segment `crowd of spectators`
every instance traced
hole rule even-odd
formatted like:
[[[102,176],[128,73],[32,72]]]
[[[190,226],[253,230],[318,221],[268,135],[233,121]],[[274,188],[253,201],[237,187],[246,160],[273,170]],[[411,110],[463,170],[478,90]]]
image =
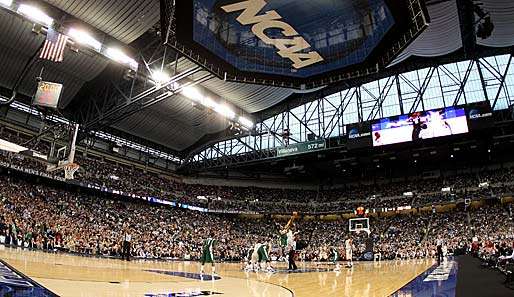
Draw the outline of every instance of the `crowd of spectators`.
[[[220,260],[240,260],[245,256],[247,249],[257,242],[272,242],[275,247],[273,256],[281,255],[276,246],[279,231],[284,222],[275,220],[270,217],[248,218],[232,215],[219,215],[150,204],[145,202],[104,194],[86,194],[41,183],[36,183],[9,175],[0,175],[0,240],[6,244],[23,247],[104,256],[120,256],[122,237],[127,227],[132,235],[132,257],[195,260],[199,258],[203,240],[213,233],[216,240],[215,255]],[[435,241],[442,238],[449,253],[469,249],[474,242],[480,243],[480,248],[485,250],[489,246],[511,246],[514,239],[514,226],[511,205],[494,205],[466,211],[453,211],[446,213],[427,213],[370,218],[371,234],[376,252],[380,252],[385,259],[403,259],[433,257],[435,253]],[[349,235],[347,220],[324,221],[318,220],[299,220],[294,229],[300,232],[301,239],[308,244],[301,254],[303,260],[321,260],[320,250],[333,246],[342,250],[345,238]],[[355,252],[357,256],[364,254],[368,234],[364,233],[354,234]]]
[[[249,229],[249,225],[242,225],[213,215],[153,205],[137,201],[130,201],[73,193],[63,189],[58,189],[17,180],[2,176],[0,180],[0,214],[1,212],[0,225],[5,227],[1,232],[9,244],[50,250],[57,249],[84,254],[96,254],[108,256],[118,256],[121,252],[120,240],[126,225],[130,226],[133,239],[132,247],[133,255],[146,258],[197,258],[203,241],[211,231],[223,236],[219,242],[219,249],[223,251],[222,257],[228,259],[240,254],[237,243],[242,242],[251,235],[241,231]]]
[[[499,168],[492,170],[485,170],[475,173],[466,172],[442,175],[436,178],[424,179],[418,177],[414,180],[408,179],[385,183],[372,183],[348,184],[335,187],[320,186],[318,190],[223,186],[189,184],[130,165],[78,152],[75,160],[81,167],[75,175],[77,181],[122,191],[141,196],[151,196],[213,209],[267,213],[290,213],[294,211],[302,212],[321,213],[344,211],[352,211],[360,205],[370,209],[379,209],[406,206],[418,207],[457,201],[465,198],[478,199],[490,197],[497,197],[514,192],[513,185],[514,170],[510,168]],[[45,172],[47,166],[23,155],[0,152],[0,161],[22,167]],[[28,137],[4,128],[1,138],[16,143],[23,144],[29,141]],[[49,151],[49,144],[41,141],[34,147],[43,152]],[[450,188],[451,192],[442,192],[441,188]],[[486,187],[477,187],[481,183],[488,183]],[[57,171],[53,174],[62,176],[62,171]],[[406,191],[413,194],[406,196]]]

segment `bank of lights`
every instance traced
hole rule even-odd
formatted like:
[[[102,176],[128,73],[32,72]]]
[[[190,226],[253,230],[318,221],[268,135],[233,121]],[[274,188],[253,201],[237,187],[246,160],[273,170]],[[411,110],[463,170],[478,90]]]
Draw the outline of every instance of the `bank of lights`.
[[[97,40],[89,34],[87,32],[73,28],[71,28],[68,32],[68,36],[72,38],[75,42],[88,46],[94,49],[99,52],[101,52],[100,51],[102,47],[102,43]]]
[[[238,120],[240,124],[247,128],[252,129],[254,127],[254,123],[252,121],[245,117],[241,116],[240,116]]]
[[[183,95],[194,101],[199,102],[202,100],[200,99],[204,97],[203,96],[199,90],[195,87],[191,87],[190,86],[183,88],[183,90],[181,92]]]
[[[153,81],[157,84],[162,84],[167,82],[171,80],[171,78],[169,74],[164,71],[158,70],[152,70],[151,76]]]
[[[99,53],[117,62],[125,65],[136,72],[138,68],[138,64],[135,60],[124,54],[122,50],[115,48],[108,48],[104,50],[102,43],[86,32],[75,28],[71,28],[65,34],[73,40],[73,41],[79,44],[85,45],[93,49]],[[22,4],[16,5],[13,0],[0,0],[0,7],[4,7],[30,20],[47,28],[53,27],[54,19],[37,7],[29,4]]]
[[[49,16],[42,11],[40,9],[30,5],[25,4],[21,4],[16,11],[20,14],[35,22],[42,24],[48,27],[52,26],[54,20]]]
[[[193,86],[189,86],[182,89],[181,94],[195,102],[213,110],[224,117],[234,121],[236,120],[236,113],[227,105],[218,103],[209,97],[203,95],[199,89]],[[237,122],[247,129],[251,129],[254,127],[254,123],[249,119],[242,116],[237,117]]]
[[[235,118],[236,113],[232,110],[226,105],[221,104],[217,104],[214,108],[214,110],[223,116],[231,120]]]
[[[2,6],[9,7],[11,6],[13,1],[11,0],[0,0],[0,5]]]
[[[105,50],[105,55],[109,58],[115,61],[128,66],[133,70],[137,70],[138,66],[138,63],[120,50],[121,49],[115,48],[107,48],[106,52]]]
[[[201,104],[202,104],[207,107],[213,109],[217,106],[217,103],[212,99],[208,97],[204,97],[201,102]]]

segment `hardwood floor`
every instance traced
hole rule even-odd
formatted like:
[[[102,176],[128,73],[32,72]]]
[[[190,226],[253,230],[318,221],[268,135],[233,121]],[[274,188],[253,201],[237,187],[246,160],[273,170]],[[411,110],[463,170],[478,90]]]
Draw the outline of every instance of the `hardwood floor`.
[[[298,266],[306,271],[299,273],[286,273],[283,263],[276,265],[279,271],[273,274],[241,271],[241,264],[224,263],[216,264],[220,279],[210,280],[210,275],[204,275],[204,281],[200,279],[198,262],[188,262],[135,261],[125,262],[119,260],[84,257],[62,254],[55,254],[0,247],[0,259],[48,289],[61,296],[121,296],[125,297],[138,296],[175,296],[170,293],[188,293],[192,296],[197,296],[203,291],[210,293],[219,293],[229,297],[288,297],[292,296],[301,297],[319,296],[370,297],[388,296],[433,265],[432,260],[367,262],[358,263],[351,269],[342,268],[341,272],[337,273],[327,269],[317,270],[313,264],[302,264]],[[208,273],[211,267],[206,266]]]

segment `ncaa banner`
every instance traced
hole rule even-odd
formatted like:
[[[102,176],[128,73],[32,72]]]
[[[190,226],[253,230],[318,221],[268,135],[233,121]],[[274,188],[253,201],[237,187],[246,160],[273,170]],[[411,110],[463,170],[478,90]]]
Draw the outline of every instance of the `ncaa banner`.
[[[394,23],[392,15],[383,0],[363,1],[307,1],[285,0],[241,0],[237,1],[215,0],[195,0],[193,10],[193,39],[220,58],[240,70],[298,77],[307,77],[355,64],[363,62],[373,49],[387,33]]]
[[[316,88],[334,82],[377,72],[391,61],[428,26],[428,14],[424,0],[329,0],[309,1],[287,0],[199,0],[183,1],[161,0],[161,24],[168,32],[162,37],[165,43],[217,76],[225,80],[307,89]]]

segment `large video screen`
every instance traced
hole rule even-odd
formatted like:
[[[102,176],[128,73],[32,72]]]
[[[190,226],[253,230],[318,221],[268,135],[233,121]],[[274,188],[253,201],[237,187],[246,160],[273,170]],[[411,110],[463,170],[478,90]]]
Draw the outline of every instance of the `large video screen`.
[[[374,147],[398,143],[414,141],[421,139],[427,139],[466,133],[469,131],[465,109],[457,106],[433,110],[413,113],[409,115],[404,115],[382,119],[372,124],[372,135]]]

